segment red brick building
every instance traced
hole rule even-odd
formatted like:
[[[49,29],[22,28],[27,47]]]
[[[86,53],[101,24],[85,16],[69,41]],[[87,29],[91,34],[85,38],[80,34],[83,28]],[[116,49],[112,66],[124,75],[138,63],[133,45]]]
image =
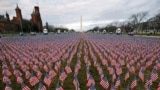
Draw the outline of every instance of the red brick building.
[[[5,15],[0,15],[0,33],[9,33],[20,32],[24,31],[22,30],[22,19],[24,22],[22,15],[21,10],[18,5],[17,5],[15,9],[16,15],[16,17],[15,15],[11,21],[9,15],[6,11],[6,15],[4,16]],[[43,28],[42,26],[42,22],[40,13],[39,8],[38,6],[35,6],[32,14],[31,15],[31,21],[29,21],[32,25],[25,26],[26,27],[33,27],[30,29],[34,29],[33,26],[36,26],[37,28],[37,31],[42,32]],[[27,32],[31,31],[27,29],[29,31],[25,31]],[[36,30],[32,30],[35,31],[36,31]],[[23,27],[24,29],[24,25]]]
[[[33,11],[31,15],[31,19],[32,25],[36,25],[38,28],[40,33],[41,31],[42,33],[43,27],[42,26],[42,22],[40,13],[39,8],[38,6],[35,6]]]
[[[19,32],[22,31],[22,26],[21,28],[22,24],[21,26],[22,18],[21,10],[18,6],[18,4],[15,10],[16,12],[16,17],[15,15],[11,21],[9,15],[6,11],[6,14],[4,18],[0,20],[0,32],[4,33],[13,32],[11,33],[15,32]]]

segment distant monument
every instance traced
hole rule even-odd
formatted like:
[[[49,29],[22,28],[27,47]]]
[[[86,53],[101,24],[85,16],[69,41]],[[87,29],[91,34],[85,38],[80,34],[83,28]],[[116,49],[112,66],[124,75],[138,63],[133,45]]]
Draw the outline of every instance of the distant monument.
[[[82,15],[80,18],[80,30],[82,33]]]

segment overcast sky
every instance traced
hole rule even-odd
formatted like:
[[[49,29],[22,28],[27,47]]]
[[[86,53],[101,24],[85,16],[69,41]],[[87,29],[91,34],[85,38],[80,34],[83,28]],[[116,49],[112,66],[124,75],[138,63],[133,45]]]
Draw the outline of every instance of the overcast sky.
[[[83,30],[86,30],[92,28],[96,26],[105,26],[109,23],[113,22],[114,21],[122,21],[126,20],[133,14],[144,11],[150,12],[149,13],[148,17],[151,17],[155,15],[160,12],[160,0],[0,0],[0,15],[5,14],[6,10],[9,14],[11,19],[15,14],[16,3],[18,4],[22,11],[23,18],[28,19],[32,18],[30,14],[34,11],[33,10],[34,6],[37,5],[40,7],[41,18],[42,18],[43,25],[45,25],[46,21],[51,25],[58,26],[63,26],[71,29],[72,28],[76,30],[80,30],[80,16],[82,16],[83,20]]]

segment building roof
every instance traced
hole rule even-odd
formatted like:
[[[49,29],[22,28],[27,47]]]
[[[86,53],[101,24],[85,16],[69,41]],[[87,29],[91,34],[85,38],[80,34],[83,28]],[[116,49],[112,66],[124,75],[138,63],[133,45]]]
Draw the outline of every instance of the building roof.
[[[20,9],[18,5],[18,3],[16,9]]]

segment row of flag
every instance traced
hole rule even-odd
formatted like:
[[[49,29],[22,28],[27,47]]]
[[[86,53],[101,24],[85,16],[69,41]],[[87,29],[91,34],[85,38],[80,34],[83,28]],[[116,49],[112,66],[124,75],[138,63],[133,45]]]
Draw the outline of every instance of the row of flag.
[[[134,89],[138,86],[137,81],[144,83],[144,88],[149,89],[152,87],[154,82],[158,82],[159,73],[160,67],[160,53],[159,44],[160,40],[153,41],[149,39],[145,40],[142,44],[143,41],[131,38],[126,39],[121,37],[119,39],[112,37],[105,37],[93,35],[85,35],[82,37],[77,36],[75,39],[69,38],[57,38],[56,40],[52,40],[48,38],[45,39],[46,41],[42,43],[38,38],[38,40],[33,38],[30,40],[23,41],[16,38],[14,42],[8,39],[2,40],[3,44],[1,45],[0,58],[2,62],[2,68],[3,82],[6,86],[6,88],[11,88],[11,83],[10,76],[14,75],[16,79],[16,83],[21,85],[23,90],[30,90],[30,88],[38,84],[39,84],[39,87],[44,88],[39,90],[45,90],[50,87],[55,76],[57,75],[59,80],[56,86],[57,90],[63,90],[63,84],[68,76],[70,74],[74,74],[73,84],[76,90],[80,90],[79,80],[77,76],[82,66],[86,66],[86,87],[90,90],[95,90],[95,83],[94,77],[90,71],[91,66],[94,66],[97,70],[100,77],[99,84],[105,89],[109,89],[113,90],[118,89],[124,81],[129,82],[126,89]],[[77,61],[75,64],[75,68],[71,68],[72,61],[75,54],[77,57]],[[81,65],[82,59],[85,63],[85,65]],[[149,71],[147,70],[150,69],[148,74],[146,78],[145,73]],[[151,43],[154,45],[150,47],[148,45]],[[65,61],[67,65],[62,65]],[[134,78],[132,79],[131,75],[134,75]],[[81,56],[84,54],[84,57]],[[112,78],[108,79],[107,77]],[[107,68],[105,69],[101,67]]]

